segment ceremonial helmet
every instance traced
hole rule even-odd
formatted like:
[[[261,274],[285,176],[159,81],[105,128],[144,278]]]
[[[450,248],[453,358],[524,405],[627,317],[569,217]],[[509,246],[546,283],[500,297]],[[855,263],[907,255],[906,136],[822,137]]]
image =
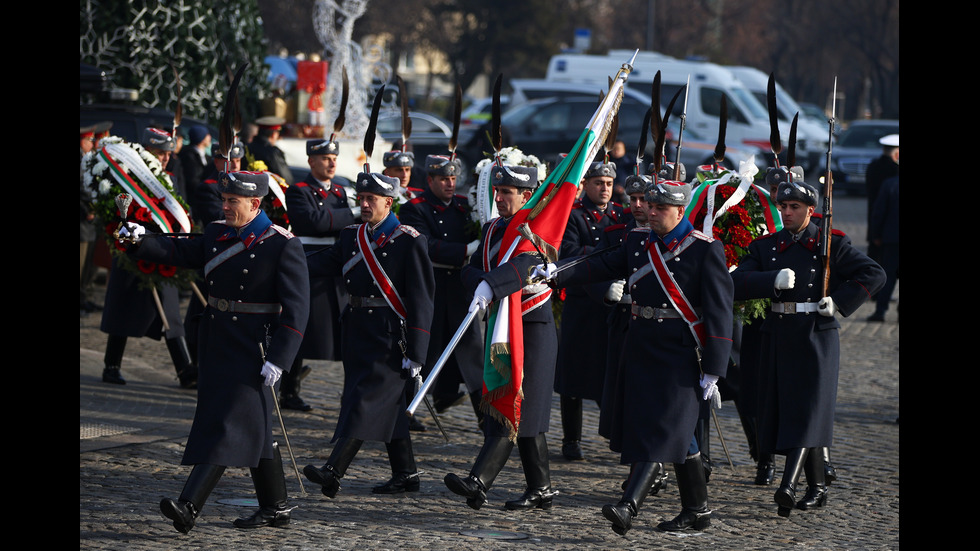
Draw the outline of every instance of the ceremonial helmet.
[[[511,186],[521,189],[535,190],[539,184],[537,174],[537,168],[517,165],[499,165],[495,163],[491,169],[490,180],[491,186]]]
[[[459,176],[461,173],[461,161],[457,158],[452,158],[442,155],[427,155],[425,162],[425,168],[428,175],[433,176]]]
[[[647,202],[652,203],[683,206],[686,207],[689,203],[692,191],[692,185],[681,181],[665,180],[660,180],[650,185],[645,191],[645,198]]]
[[[218,178],[219,192],[249,197],[265,197],[269,189],[269,175],[263,172],[254,172],[242,171],[240,172],[220,173]]]
[[[355,186],[356,193],[370,193],[386,197],[396,198],[400,183],[400,179],[377,173],[372,173],[362,172],[357,175]]]
[[[814,187],[807,184],[801,180],[797,181],[793,180],[780,183],[777,190],[776,199],[777,202],[784,201],[795,200],[810,206],[816,206],[817,202],[817,192]]]
[[[316,139],[311,139],[306,141],[306,152],[307,156],[334,154],[339,155],[339,141],[322,138],[318,138]]]

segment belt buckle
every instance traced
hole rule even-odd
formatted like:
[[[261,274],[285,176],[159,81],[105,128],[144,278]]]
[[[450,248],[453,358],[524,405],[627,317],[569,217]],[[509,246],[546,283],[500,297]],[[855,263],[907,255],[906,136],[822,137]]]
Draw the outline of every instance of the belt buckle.
[[[654,307],[649,306],[642,307],[640,312],[642,317],[645,319],[652,319],[654,316]]]
[[[225,312],[229,310],[229,308],[230,304],[228,300],[222,298],[217,301],[217,306],[216,306],[219,311]]]
[[[787,314],[793,314],[797,313],[797,303],[793,302],[794,303],[783,303],[784,305],[784,313]]]

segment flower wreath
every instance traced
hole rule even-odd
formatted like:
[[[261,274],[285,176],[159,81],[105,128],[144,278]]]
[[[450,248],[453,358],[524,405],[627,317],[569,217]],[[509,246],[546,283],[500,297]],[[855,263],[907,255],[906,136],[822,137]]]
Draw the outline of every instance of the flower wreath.
[[[695,227],[724,243],[726,263],[730,271],[735,269],[740,261],[748,252],[748,245],[760,236],[780,230],[782,226],[780,216],[766,189],[752,181],[759,171],[751,158],[740,163],[739,172],[728,171],[721,167],[711,172],[698,170],[698,183],[693,191],[686,215]],[[755,299],[744,301],[735,301],[734,313],[737,320],[747,323],[764,314],[769,305],[769,299]]]
[[[118,136],[110,136],[101,140],[99,149],[88,153],[82,159],[83,184],[91,193],[95,213],[106,224],[105,233],[111,253],[116,259],[118,266],[138,276],[140,288],[145,289],[162,284],[188,289],[197,276],[195,270],[135,259],[125,253],[125,248],[114,239],[113,235],[122,220],[115,199],[118,194],[128,194],[133,198],[124,220],[137,221],[153,231],[188,233],[192,228],[188,215],[189,208],[183,198],[175,194],[171,181],[157,158],[139,144],[127,142]]]

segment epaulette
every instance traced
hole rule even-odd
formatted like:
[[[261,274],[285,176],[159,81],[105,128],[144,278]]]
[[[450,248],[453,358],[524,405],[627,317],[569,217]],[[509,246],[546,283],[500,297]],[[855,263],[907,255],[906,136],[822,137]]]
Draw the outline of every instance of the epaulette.
[[[271,227],[280,234],[288,239],[295,238],[294,234],[292,234],[290,230],[276,224],[273,224]]]
[[[652,229],[648,227],[641,227],[640,226],[633,228],[630,232],[630,233],[637,232],[649,233]]]
[[[581,200],[577,200],[573,203],[572,207],[573,209],[577,208],[579,208],[583,205],[582,204]]]
[[[345,230],[350,229],[356,230],[361,224],[362,223],[355,223],[349,225],[344,228]]]
[[[309,187],[309,184],[305,182],[301,181],[293,184],[294,186],[301,187]]]
[[[398,228],[401,232],[410,236],[416,239],[420,234],[414,227],[407,225],[401,224]]]
[[[620,230],[624,228],[625,228],[626,224],[624,223],[619,223],[617,224],[613,224],[608,226],[603,229],[604,232],[608,232]]]
[[[413,198],[408,201],[408,204],[416,204],[420,203],[425,202],[425,198],[421,196],[418,196]]]
[[[713,235],[712,237],[699,230],[691,230],[691,235],[706,242],[710,242],[714,241]]]
[[[753,243],[759,241],[761,241],[768,238],[772,238],[779,232],[771,232],[773,233],[769,233],[762,235],[759,236],[752,241]]]

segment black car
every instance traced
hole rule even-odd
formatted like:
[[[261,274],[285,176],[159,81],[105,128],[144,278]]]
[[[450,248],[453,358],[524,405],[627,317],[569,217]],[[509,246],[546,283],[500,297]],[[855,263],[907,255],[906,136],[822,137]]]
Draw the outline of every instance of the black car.
[[[113,124],[110,133],[131,142],[138,142],[144,129],[148,127],[154,127],[165,130],[169,130],[173,127],[174,113],[165,109],[144,107],[125,104],[96,103],[94,104],[80,104],[80,126],[83,127],[110,120]],[[202,125],[208,128],[213,140],[218,140],[218,129],[211,124],[193,118],[184,116],[181,121],[181,128],[188,128],[195,125]]]

